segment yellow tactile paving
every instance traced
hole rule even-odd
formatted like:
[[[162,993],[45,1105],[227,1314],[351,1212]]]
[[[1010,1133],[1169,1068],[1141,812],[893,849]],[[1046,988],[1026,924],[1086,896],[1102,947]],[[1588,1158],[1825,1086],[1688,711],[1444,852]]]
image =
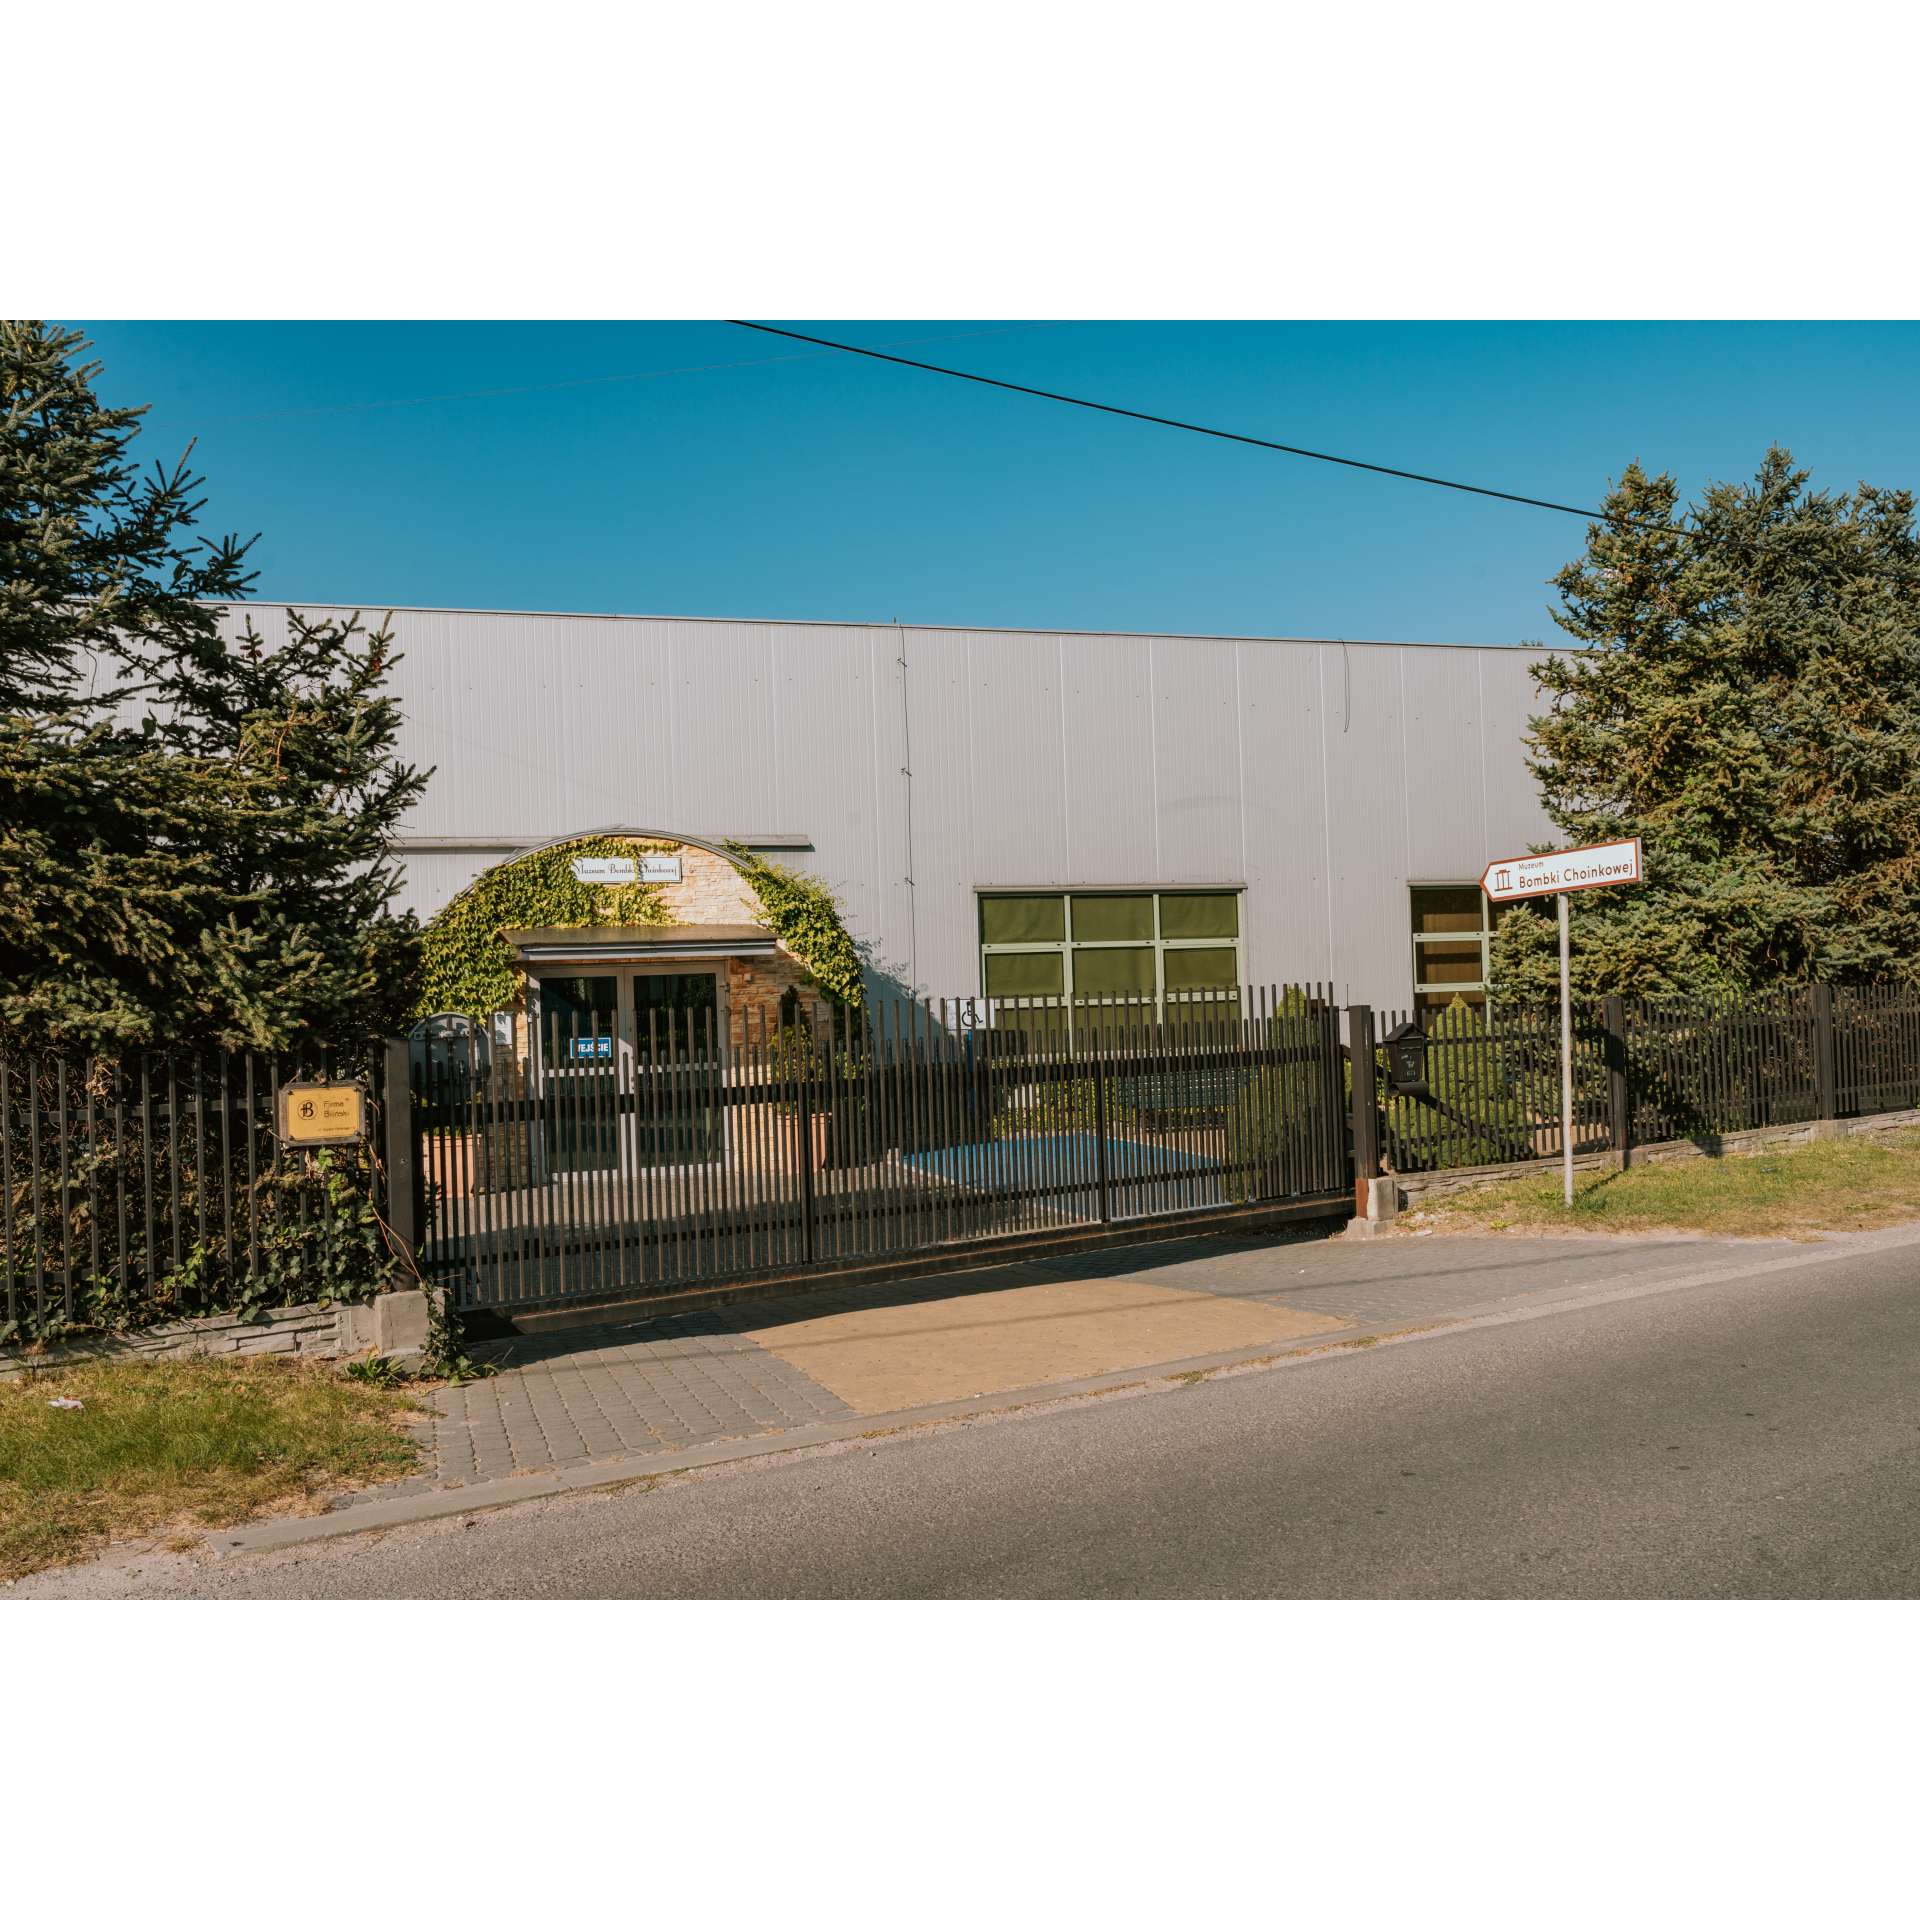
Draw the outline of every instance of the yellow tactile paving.
[[[1066,1281],[849,1311],[754,1330],[748,1337],[827,1387],[860,1413],[883,1411],[1068,1379],[1347,1327],[1351,1322],[1265,1304],[1121,1280]]]

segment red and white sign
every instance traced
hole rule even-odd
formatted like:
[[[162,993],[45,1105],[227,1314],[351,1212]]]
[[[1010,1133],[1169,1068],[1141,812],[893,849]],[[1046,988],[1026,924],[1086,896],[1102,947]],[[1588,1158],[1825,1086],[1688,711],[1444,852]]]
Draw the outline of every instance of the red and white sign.
[[[1485,869],[1480,885],[1493,900],[1528,898],[1601,887],[1634,884],[1644,879],[1641,842],[1638,838],[1495,862]]]

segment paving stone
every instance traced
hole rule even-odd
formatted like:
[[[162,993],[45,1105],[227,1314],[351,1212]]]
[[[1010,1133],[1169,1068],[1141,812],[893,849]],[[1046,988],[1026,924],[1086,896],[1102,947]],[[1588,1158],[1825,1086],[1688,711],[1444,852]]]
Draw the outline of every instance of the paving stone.
[[[836,1396],[766,1352],[714,1312],[703,1311],[613,1328],[578,1329],[489,1344],[475,1352],[502,1369],[493,1379],[436,1392],[432,1403],[444,1413],[424,1480],[429,1484],[472,1483],[533,1468],[642,1455],[713,1439],[779,1430],[848,1411]]]

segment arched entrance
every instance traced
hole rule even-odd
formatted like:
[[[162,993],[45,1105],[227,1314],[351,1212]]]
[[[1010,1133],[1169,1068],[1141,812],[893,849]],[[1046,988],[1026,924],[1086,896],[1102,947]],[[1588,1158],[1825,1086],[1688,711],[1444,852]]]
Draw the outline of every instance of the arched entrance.
[[[620,1172],[719,1162],[728,1145],[721,1106],[693,1097],[705,1076],[720,1071],[741,1042],[730,985],[731,975],[770,974],[782,957],[773,934],[751,923],[714,925],[514,929],[507,934],[524,967],[528,1080],[551,1105],[549,1164],[554,1174]],[[631,1090],[644,1083],[649,1099],[636,1102]]]

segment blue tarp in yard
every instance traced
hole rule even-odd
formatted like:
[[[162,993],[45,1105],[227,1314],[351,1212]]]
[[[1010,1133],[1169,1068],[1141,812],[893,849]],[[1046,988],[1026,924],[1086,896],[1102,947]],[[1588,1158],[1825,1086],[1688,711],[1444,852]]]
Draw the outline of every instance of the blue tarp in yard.
[[[1098,1144],[1092,1133],[1072,1133],[966,1144],[903,1156],[904,1165],[926,1176],[987,1194],[1027,1196],[1088,1219],[1099,1217]],[[1227,1204],[1219,1161],[1161,1146],[1111,1139],[1106,1152],[1113,1218],[1129,1217],[1143,1212]]]

